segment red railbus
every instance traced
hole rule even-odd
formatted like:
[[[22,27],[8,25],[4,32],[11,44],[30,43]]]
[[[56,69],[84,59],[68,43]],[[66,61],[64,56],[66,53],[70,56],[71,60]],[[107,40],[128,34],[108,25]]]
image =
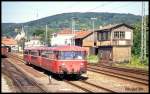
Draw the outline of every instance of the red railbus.
[[[2,57],[7,57],[8,52],[10,52],[11,48],[8,46],[1,46],[1,53]]]
[[[87,53],[85,49],[83,47],[75,46],[59,46],[57,47],[35,47],[25,48],[24,53],[24,60],[25,60],[27,64],[32,64],[36,66],[40,67],[49,71],[56,74],[75,74],[80,75],[84,73],[86,73],[87,69],[87,62],[86,57]]]

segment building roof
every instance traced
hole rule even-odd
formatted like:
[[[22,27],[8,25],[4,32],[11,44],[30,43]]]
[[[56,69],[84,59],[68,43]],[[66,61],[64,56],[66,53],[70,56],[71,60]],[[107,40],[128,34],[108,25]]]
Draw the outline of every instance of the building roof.
[[[131,27],[131,26],[124,23],[120,23],[122,24],[116,24],[103,26],[103,27],[97,30],[94,31],[102,31],[107,30],[105,31],[110,30],[116,28],[117,28],[124,25],[125,26],[131,29],[133,29],[133,27]],[[79,31],[75,31],[75,37],[76,39],[80,39],[84,38],[89,35],[93,33],[92,30],[81,30]],[[73,34],[71,29],[67,28],[68,29],[64,29],[57,33],[58,34]]]
[[[110,24],[102,27],[98,30],[95,31],[107,30],[110,30],[124,25],[125,26],[131,29],[133,29],[133,27],[131,27],[131,26],[124,23],[120,23],[122,24],[112,24],[114,25]]]
[[[87,36],[92,33],[94,32],[91,31],[80,31],[76,32],[76,39],[83,38]]]
[[[18,43],[12,38],[2,38],[2,44],[7,45],[16,45]]]
[[[76,39],[83,38],[92,33],[92,31],[86,30],[87,31],[83,30],[79,30],[81,31],[75,31],[75,37]],[[70,29],[63,29],[63,30],[57,33],[58,34],[73,34],[72,30]]]

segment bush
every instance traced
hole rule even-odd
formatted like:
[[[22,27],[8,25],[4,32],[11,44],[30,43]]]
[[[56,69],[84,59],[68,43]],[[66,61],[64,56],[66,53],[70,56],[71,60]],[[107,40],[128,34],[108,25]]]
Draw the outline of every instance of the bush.
[[[144,67],[148,65],[148,58],[145,60],[143,60],[143,63],[140,59],[140,57],[136,56],[132,56],[130,65],[132,65],[136,67]]]
[[[87,58],[88,62],[91,63],[96,63],[100,60],[98,60],[98,56],[94,55],[89,55]]]

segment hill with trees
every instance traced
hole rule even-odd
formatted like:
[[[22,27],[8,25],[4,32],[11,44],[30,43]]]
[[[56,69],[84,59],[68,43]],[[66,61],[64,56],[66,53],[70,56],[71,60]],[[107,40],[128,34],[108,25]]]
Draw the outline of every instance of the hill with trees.
[[[95,22],[95,28],[99,28],[100,25],[114,24],[117,23],[126,23],[130,25],[134,25],[133,24],[140,21],[141,20],[141,16],[131,14],[113,13],[94,12],[87,12],[85,13],[75,12],[73,13],[64,13],[51,16],[50,16],[43,18],[28,22],[24,23],[2,23],[2,35],[12,36],[15,37],[16,35],[15,28],[20,28],[21,30],[21,26],[29,26],[24,29],[28,30],[28,34],[32,35],[37,29],[40,29],[45,30],[45,25],[47,24],[49,28],[53,29],[54,32],[59,30],[61,28],[71,28],[72,18],[72,17],[76,17],[77,18],[76,25],[76,29],[91,29],[92,27],[92,23],[91,19],[92,17],[96,17],[97,19]]]

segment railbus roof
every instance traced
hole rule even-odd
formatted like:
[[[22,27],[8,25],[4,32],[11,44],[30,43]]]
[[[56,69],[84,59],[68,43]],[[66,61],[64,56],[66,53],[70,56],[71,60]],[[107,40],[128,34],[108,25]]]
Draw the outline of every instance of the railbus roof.
[[[33,47],[25,48],[25,50],[47,50],[60,51],[86,51],[86,49],[82,47],[78,46],[58,46],[54,47]]]

